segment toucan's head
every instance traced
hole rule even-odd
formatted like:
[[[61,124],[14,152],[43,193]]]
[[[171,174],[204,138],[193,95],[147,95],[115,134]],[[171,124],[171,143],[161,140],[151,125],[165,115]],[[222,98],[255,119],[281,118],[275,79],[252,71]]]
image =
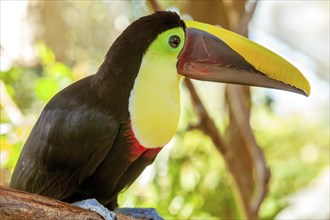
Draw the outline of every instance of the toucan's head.
[[[160,146],[166,144],[173,135],[177,127],[179,115],[179,84],[182,76],[201,80],[259,86],[290,91],[309,96],[310,90],[310,85],[300,71],[287,61],[269,50],[239,35],[218,27],[193,21],[183,20],[175,13],[162,11],[143,17],[132,23],[112,45],[102,66],[110,70],[112,78],[117,77],[116,85],[121,87],[124,83],[128,89],[128,104],[130,117],[134,133],[141,144],[147,147]]]
[[[310,87],[308,82],[298,69],[287,61],[271,51],[239,35],[222,28],[190,20],[181,20],[177,13],[166,11],[160,11],[148,16],[143,17],[132,23],[114,43],[109,51],[109,56],[120,59],[117,63],[126,62],[130,66],[134,66],[137,68],[131,71],[134,79],[139,71],[139,68],[144,55],[153,53],[153,58],[168,59],[174,62],[177,68],[177,73],[190,78],[202,80],[258,86],[291,91],[308,96],[310,92]]]

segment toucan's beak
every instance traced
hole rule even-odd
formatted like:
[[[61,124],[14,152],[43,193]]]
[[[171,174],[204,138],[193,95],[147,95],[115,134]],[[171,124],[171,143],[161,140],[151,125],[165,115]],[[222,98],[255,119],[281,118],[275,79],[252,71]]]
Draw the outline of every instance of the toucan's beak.
[[[300,71],[287,61],[278,55],[267,49],[241,36],[227,30],[214,26],[198,22],[185,20],[186,28],[185,34],[186,34],[185,44],[178,58],[177,68],[179,74],[195,79],[210,81],[240,84],[285,90],[309,96],[310,92],[310,84]]]

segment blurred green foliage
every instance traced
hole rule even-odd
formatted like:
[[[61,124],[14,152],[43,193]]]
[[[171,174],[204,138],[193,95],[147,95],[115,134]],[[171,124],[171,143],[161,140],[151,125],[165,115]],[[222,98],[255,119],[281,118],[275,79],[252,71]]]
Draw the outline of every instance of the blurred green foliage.
[[[233,183],[225,167],[220,155],[212,145],[211,141],[201,133],[197,131],[189,131],[184,133],[179,132],[176,136],[168,156],[168,169],[165,174],[162,169],[162,154],[153,166],[155,170],[155,176],[150,183],[143,185],[136,183],[122,195],[121,202],[125,204],[125,201],[129,200],[128,204],[133,206],[156,207],[165,218],[177,218],[181,219],[194,218],[204,219],[209,218],[237,219],[238,215],[235,207],[234,196],[231,188]],[[299,117],[286,116],[286,117],[275,115],[267,106],[261,107],[253,109],[251,123],[254,129],[257,140],[263,150],[272,173],[268,195],[261,208],[260,214],[262,219],[273,219],[278,212],[287,205],[285,198],[309,183],[321,172],[329,166],[329,133],[325,122],[312,122]],[[311,156],[309,151],[314,152]]]
[[[193,112],[187,104],[183,110],[183,115],[179,131],[172,142],[162,151],[153,165],[147,168],[146,172],[125,192],[120,197],[121,206],[146,207],[154,207],[166,218],[186,219],[190,218],[203,219],[214,218],[231,219],[238,218],[232,187],[233,183],[225,167],[220,155],[212,145],[211,141],[200,132],[195,130],[184,131],[187,126],[194,122]],[[299,115],[295,116],[280,116],[271,111],[266,104],[253,108],[251,123],[255,132],[258,143],[263,149],[272,172],[269,193],[261,208],[261,218],[266,219],[272,219],[286,204],[285,197],[307,184],[329,165],[329,134],[327,122],[321,121],[311,121]],[[14,125],[2,107],[1,110],[1,125],[10,124],[10,131],[1,133],[1,179],[0,184],[8,184],[10,173],[14,167],[24,143],[42,108],[53,95],[66,86],[76,80],[72,71],[73,67],[57,61],[53,52],[43,43],[39,42],[36,46],[38,57],[38,65],[30,67],[14,66],[5,72],[1,72],[1,80],[5,83],[7,91],[25,117],[25,122],[21,125]],[[223,128],[223,123],[218,125]]]
[[[40,62],[42,69],[42,76],[36,80],[35,87],[35,92],[39,99],[45,102],[49,101],[61,88],[63,88],[73,82],[72,72],[70,70],[65,64],[56,61],[55,54],[43,43],[39,42],[36,46],[37,52]]]
[[[36,49],[38,56],[38,65],[32,67],[14,66],[7,70],[1,72],[1,80],[5,83],[6,90],[25,117],[23,124],[17,125],[10,120],[8,114],[2,106],[8,104],[1,102],[1,117],[0,121],[2,130],[9,129],[8,132],[1,131],[1,137],[0,141],[1,147],[1,162],[0,160],[1,169],[5,169],[6,171],[1,172],[0,184],[8,184],[8,175],[7,173],[13,169],[19,156],[23,145],[32,127],[45,104],[60,90],[73,82],[72,72],[68,66],[62,63],[56,61],[54,53],[44,43],[40,42],[36,44]]]

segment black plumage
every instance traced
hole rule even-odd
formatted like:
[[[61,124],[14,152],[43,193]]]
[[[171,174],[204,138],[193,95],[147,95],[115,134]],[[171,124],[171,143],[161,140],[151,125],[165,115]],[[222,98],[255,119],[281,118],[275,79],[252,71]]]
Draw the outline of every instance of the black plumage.
[[[154,160],[160,148],[147,149],[139,144],[131,130],[130,123],[130,114],[128,110],[128,100],[144,54],[151,43],[161,33],[168,29],[179,27],[185,28],[183,22],[178,15],[172,12],[157,12],[151,15],[143,17],[132,23],[117,39],[110,48],[103,63],[96,74],[85,78],[71,85],[60,92],[46,105],[25,144],[13,174],[10,186],[14,188],[51,197],[69,202],[77,201],[83,199],[94,198],[110,209],[117,207],[117,194],[128,186],[138,177],[145,167]]]

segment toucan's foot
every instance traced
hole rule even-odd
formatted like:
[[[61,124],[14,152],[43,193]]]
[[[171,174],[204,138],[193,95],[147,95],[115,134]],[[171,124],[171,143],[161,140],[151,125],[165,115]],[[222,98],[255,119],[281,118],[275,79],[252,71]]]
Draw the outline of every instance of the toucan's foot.
[[[78,206],[84,209],[90,210],[95,212],[102,216],[105,220],[115,220],[117,219],[115,214],[106,208],[95,199],[86,199],[88,200],[84,200],[77,202],[73,203],[73,205]]]
[[[144,219],[155,220],[163,220],[163,219],[154,208],[116,208],[115,211],[117,213],[124,214],[122,215],[130,216],[134,218]]]

